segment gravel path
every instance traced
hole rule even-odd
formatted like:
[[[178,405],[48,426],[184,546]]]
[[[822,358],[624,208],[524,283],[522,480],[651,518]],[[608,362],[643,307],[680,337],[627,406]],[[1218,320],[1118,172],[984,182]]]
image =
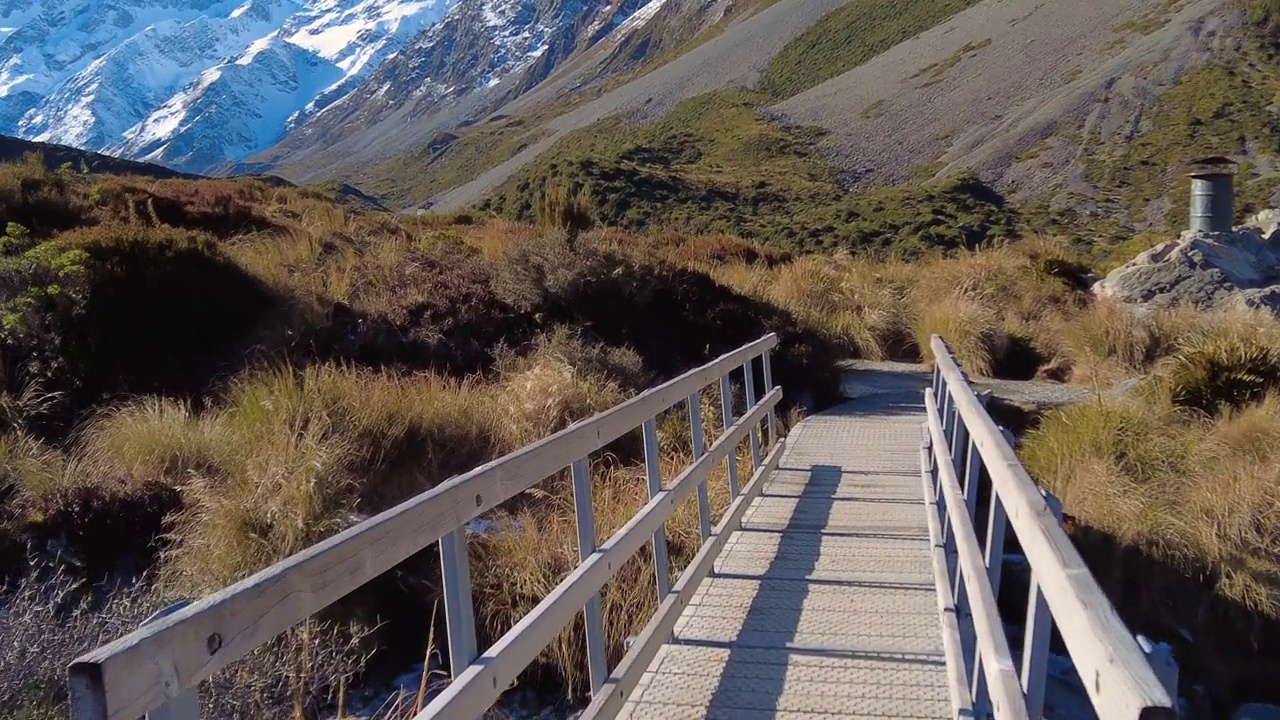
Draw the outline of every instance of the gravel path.
[[[551,134],[470,183],[433,198],[432,209],[444,211],[460,208],[479,200],[569,132],[586,127],[609,116],[623,112],[636,121],[658,120],[681,100],[725,88],[754,86],[763,67],[781,48],[831,10],[845,4],[849,0],[782,0],[776,4],[726,29],[718,36],[673,61],[582,106],[549,122],[545,126]]]
[[[1222,20],[1224,0],[1183,0],[1169,12],[1164,0],[1101,0],[1066,2],[1043,0],[987,0],[858,67],[775,107],[784,121],[824,127],[832,132],[822,142],[830,157],[855,178],[868,177],[878,182],[906,180],[916,168],[942,158],[947,172],[968,166],[992,179],[1025,186],[1060,176],[1075,158],[1070,152],[1059,159],[1064,167],[1046,167],[1045,157],[1012,169],[1013,158],[1053,134],[1061,124],[1072,130],[1088,118],[1092,128],[1107,137],[1133,130],[1158,91],[1175,81],[1187,68],[1205,61]],[[1151,34],[1122,36],[1113,31],[1124,23],[1151,24],[1147,18],[1167,17],[1169,22]]]
[[[843,373],[843,394],[851,400],[865,395],[908,390],[921,391],[931,383],[931,369],[923,364],[858,360],[841,362]],[[1040,409],[1089,401],[1094,396],[1088,389],[1064,384],[1044,381],[1022,381],[980,378],[972,378],[972,385],[976,392],[991,391],[995,397],[1018,406]]]

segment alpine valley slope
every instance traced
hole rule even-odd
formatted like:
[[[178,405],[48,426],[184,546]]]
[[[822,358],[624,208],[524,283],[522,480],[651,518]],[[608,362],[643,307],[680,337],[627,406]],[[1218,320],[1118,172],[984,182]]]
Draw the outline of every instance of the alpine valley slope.
[[[933,28],[840,75],[765,109],[769,116],[785,124],[816,125],[828,131],[820,145],[848,185],[893,183],[974,168],[986,180],[1014,193],[1039,198],[1056,191],[1096,192],[1082,180],[1080,165],[1084,134],[1099,142],[1125,141],[1143,130],[1144,113],[1185,74],[1234,48],[1239,14],[1229,0],[1097,0],[1086,5],[1029,0],[983,0]],[[754,87],[772,58],[823,16],[848,4],[841,0],[781,0],[652,72],[540,123],[537,140],[506,161],[426,203],[434,210],[452,210],[478,202],[570,133],[615,115],[643,123],[658,120],[680,100],[720,89]],[[562,95],[539,88],[495,111],[499,117],[522,113],[532,117],[561,101]],[[1028,151],[1074,131],[1079,136],[1042,158],[1028,158]],[[560,79],[558,88],[572,88],[579,79]]]

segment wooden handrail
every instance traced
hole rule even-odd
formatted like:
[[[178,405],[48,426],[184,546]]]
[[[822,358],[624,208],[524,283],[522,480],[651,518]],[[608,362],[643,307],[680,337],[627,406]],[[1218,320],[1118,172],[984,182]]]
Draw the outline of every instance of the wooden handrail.
[[[991,708],[996,720],[1028,720],[1027,709],[998,610],[994,593],[987,581],[988,575],[966,500],[953,466],[946,462],[936,462],[936,457],[950,457],[948,443],[936,402],[930,391],[925,396],[929,435],[938,473],[938,483],[945,500],[944,505],[953,530],[959,566],[973,621],[983,674],[991,699]]]
[[[1053,514],[1047,502],[992,419],[983,408],[945,342],[935,334],[930,344],[942,383],[939,389],[949,400],[979,454],[1032,571],[1096,712],[1102,720],[1171,720],[1177,716],[1169,694],[1157,678],[1133,635],[1129,632]]]
[[[952,720],[963,718],[973,718],[972,698],[965,674],[965,663],[959,629],[958,614],[952,595],[944,542],[940,524],[939,502],[930,468],[934,465],[931,441],[923,438],[920,449],[922,490],[927,510],[926,519],[931,548],[931,556],[938,609],[942,627],[942,645],[947,667],[948,690],[952,707]]]
[[[654,616],[638,636],[599,692],[593,695],[592,701],[580,716],[578,720],[605,720],[617,716],[664,644],[672,637],[677,621],[707,575],[732,534],[740,528],[747,509],[762,490],[767,478],[777,469],[786,442],[780,439],[726,511],[712,534],[679,577],[671,593],[661,604]]]
[[[592,596],[599,591],[651,537],[709,473],[714,465],[728,456],[760,423],[781,398],[781,391],[776,387],[721,436],[704,455],[683,471],[671,485],[658,493],[614,535],[564,579],[553,591],[427,705],[414,720],[426,720],[430,718],[468,720],[480,717],[570,622]]]
[[[132,720],[158,707],[443,537],[549,476],[600,449],[655,416],[778,346],[777,335],[770,334],[608,410],[444,483],[172,614],[74,660],[68,674],[72,717],[78,720]]]

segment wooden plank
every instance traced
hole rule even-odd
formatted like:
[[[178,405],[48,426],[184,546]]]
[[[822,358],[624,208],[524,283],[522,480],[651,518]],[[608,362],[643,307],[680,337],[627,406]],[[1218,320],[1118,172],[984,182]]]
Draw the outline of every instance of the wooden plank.
[[[77,720],[133,720],[199,682],[437,541],[440,537],[612,441],[777,344],[777,335],[771,334],[613,408],[458,477],[367,520],[188,607],[76,659],[68,669],[72,716]]]
[[[679,578],[669,597],[665,600],[607,681],[602,691],[593,697],[591,704],[584,711],[578,720],[602,720],[614,718],[623,707],[663,645],[671,638],[675,626],[686,606],[710,571],[730,536],[740,528],[743,515],[766,483],[766,479],[777,467],[785,446],[785,440],[775,438],[773,449],[723,516],[710,539],[699,551]]]
[[[651,500],[588,559],[567,576],[552,592],[481,656],[422,711],[414,720],[433,718],[473,720],[485,713],[519,675],[573,618],[589,597],[600,590],[638,549],[652,537],[653,533],[709,473],[714,464],[723,460],[781,399],[781,389],[774,389],[712,445],[704,456],[685,469],[671,485]]]
[[[938,367],[988,471],[994,489],[1001,497],[1009,524],[1015,532],[1094,707],[1102,720],[1177,718],[1170,697],[1156,677],[1136,641],[1128,631],[1072,543],[1058,525],[1042,495],[965,380],[942,339],[934,335],[931,345]]]
[[[938,482],[941,487],[947,513],[952,523],[954,540],[959,559],[959,572],[965,579],[964,586],[974,626],[977,647],[981,658],[981,670],[986,681],[987,693],[995,719],[1028,720],[1027,711],[1016,671],[993,593],[989,585],[983,556],[965,498],[953,464],[939,461]],[[931,392],[926,392],[925,399],[932,451],[939,460],[950,455],[937,404]]]
[[[942,627],[943,652],[946,658],[948,686],[953,713],[952,720],[973,717],[971,695],[965,675],[965,665],[956,608],[952,594],[947,561],[940,523],[940,510],[937,490],[932,479],[931,466],[932,459],[931,444],[926,440],[921,443],[922,490],[924,495],[938,608]]]

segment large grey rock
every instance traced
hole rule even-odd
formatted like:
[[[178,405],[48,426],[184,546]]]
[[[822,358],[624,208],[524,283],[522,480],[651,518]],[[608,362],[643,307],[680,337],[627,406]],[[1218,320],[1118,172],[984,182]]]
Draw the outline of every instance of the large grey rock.
[[[1163,243],[1146,251],[1110,273],[1092,288],[1096,294],[1136,305],[1159,308],[1191,306],[1203,309],[1218,309],[1233,306],[1267,310],[1280,315],[1280,229],[1280,213],[1269,211],[1255,216],[1250,224],[1226,233],[1197,233],[1185,231],[1179,239]],[[1263,228],[1271,232],[1263,235]]]

